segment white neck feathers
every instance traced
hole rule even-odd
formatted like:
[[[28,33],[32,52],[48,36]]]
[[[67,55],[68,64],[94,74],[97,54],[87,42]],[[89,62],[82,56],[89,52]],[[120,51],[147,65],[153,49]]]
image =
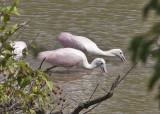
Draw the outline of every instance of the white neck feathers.
[[[86,69],[91,69],[89,70],[93,69],[97,67],[95,58],[91,63],[92,64],[89,64],[87,58],[84,58],[83,61],[82,66]]]
[[[115,54],[113,54],[113,50],[112,49],[107,51],[104,51],[100,49],[98,50],[97,50],[95,54],[97,55],[110,56],[115,56]]]

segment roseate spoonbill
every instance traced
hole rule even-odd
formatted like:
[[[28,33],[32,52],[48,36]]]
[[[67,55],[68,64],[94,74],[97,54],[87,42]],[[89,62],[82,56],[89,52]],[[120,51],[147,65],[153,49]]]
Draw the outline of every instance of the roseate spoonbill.
[[[58,36],[58,40],[64,47],[68,47],[77,49],[83,51],[85,53],[91,54],[94,55],[111,56],[117,56],[123,61],[125,61],[126,60],[121,49],[112,49],[107,51],[103,51],[100,49],[98,47],[94,42],[87,38],[82,36],[77,36],[67,32],[63,32]]]
[[[28,48],[27,47],[27,46],[25,42],[21,41],[14,41],[10,43],[10,44],[13,49],[12,53],[15,54],[14,59],[21,59],[23,56],[23,50]]]
[[[40,52],[37,57],[40,60],[44,60],[49,63],[53,65],[53,66],[47,69],[47,71],[48,71],[53,68],[56,67],[63,67],[67,68],[77,66],[79,65],[86,69],[93,69],[97,67],[101,67],[102,70],[106,73],[107,73],[106,65],[105,60],[101,58],[97,58],[92,61],[91,64],[89,64],[85,54],[81,51],[73,48],[60,48],[60,49],[49,51]]]

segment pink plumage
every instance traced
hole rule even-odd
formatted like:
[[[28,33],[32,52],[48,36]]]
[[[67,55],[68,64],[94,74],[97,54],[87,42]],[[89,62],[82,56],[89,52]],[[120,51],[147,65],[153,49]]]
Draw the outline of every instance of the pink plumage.
[[[81,66],[84,68],[89,69],[93,69],[97,67],[101,67],[104,72],[107,72],[105,61],[103,58],[97,58],[93,60],[91,64],[89,64],[87,59],[85,55],[82,51],[72,48],[61,48],[56,50],[50,51],[45,51],[38,54],[37,58],[42,61],[43,60],[44,60],[53,65],[53,66],[47,69],[47,70],[51,70],[49,69],[60,66],[63,67],[72,67],[80,65]]]
[[[98,46],[91,40],[83,36],[80,36],[74,35],[70,33],[66,32],[63,32],[58,36],[58,40],[64,47],[68,47],[77,49],[82,51],[87,54],[95,55],[110,56],[115,56],[119,57],[122,61],[125,61],[126,60],[121,49],[113,49],[106,51],[104,51],[98,48]]]
[[[62,32],[58,37],[59,42],[61,42],[62,43],[64,47],[68,47],[77,49],[83,51],[85,54],[87,51],[87,47],[90,46],[96,46],[96,44],[93,44],[92,41],[82,36],[78,36],[74,35],[71,34],[66,32]],[[91,45],[88,45],[88,43],[90,43],[91,41]]]
[[[56,50],[51,51],[47,51],[39,53],[38,58],[38,59],[43,60],[45,58],[46,58],[45,61],[46,61],[52,64],[52,65],[56,65],[66,67],[72,67],[77,65],[81,62],[83,57],[81,57],[84,56],[83,53],[78,50],[77,49],[75,53],[75,49],[67,48],[61,48]],[[82,54],[82,56],[80,55]]]

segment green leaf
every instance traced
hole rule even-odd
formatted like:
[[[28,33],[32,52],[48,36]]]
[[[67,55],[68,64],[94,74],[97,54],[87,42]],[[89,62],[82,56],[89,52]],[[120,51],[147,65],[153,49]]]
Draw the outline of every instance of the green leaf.
[[[13,74],[15,70],[15,67],[10,65],[9,68],[10,72]]]
[[[32,77],[31,76],[27,76],[27,77],[23,79],[20,83],[20,87],[23,88],[31,81]]]
[[[5,14],[4,17],[3,21],[5,25],[6,24],[8,23],[10,19],[10,15],[9,14]]]
[[[19,24],[16,24],[12,26],[11,31],[12,32],[14,32],[18,25]]]
[[[52,92],[53,86],[53,82],[49,81],[46,80],[46,84],[49,88]]]
[[[50,105],[51,107],[52,110],[55,106],[55,104],[52,104]]]
[[[32,89],[33,92],[37,92],[37,86],[33,86]]]
[[[1,53],[4,54],[12,55],[12,52],[9,50],[5,50]]]
[[[154,24],[149,32],[151,32],[153,34],[155,34],[153,35],[159,37],[160,29],[160,22]]]
[[[131,43],[130,50],[133,52],[132,57],[132,62],[136,62],[137,57],[138,58],[140,50],[141,50],[141,46],[145,37],[142,35],[140,36],[138,36],[133,39]]]
[[[0,31],[3,31],[4,32],[6,28],[6,26],[2,26],[0,29]]]
[[[14,10],[14,8],[19,2],[19,0],[16,0],[11,6],[8,10],[10,11],[10,12]]]
[[[14,7],[12,13],[19,16],[21,15],[17,12],[17,9],[18,8]]]
[[[1,18],[1,22],[5,21],[4,20],[4,15],[2,15]]]
[[[25,58],[28,54],[28,51],[26,47],[25,49],[23,49],[22,53]]]
[[[7,80],[4,84],[4,87],[8,87],[9,86],[9,82]]]
[[[36,48],[36,47],[32,42],[29,46],[33,47],[31,48]]]
[[[24,106],[26,107],[23,107],[23,111],[27,111],[28,110],[28,106]]]
[[[144,63],[146,62],[147,58],[150,53],[150,47],[153,43],[154,41],[152,38],[151,40],[145,41],[146,42],[142,45],[141,49],[142,47],[140,58]]]
[[[32,70],[29,66],[28,68],[29,65],[26,63],[25,63],[21,60],[18,61],[18,62],[21,67],[25,72],[29,72],[30,74],[33,73],[33,68]]]
[[[0,63],[3,59],[4,61],[4,56],[0,56]]]
[[[25,94],[24,93],[22,90],[15,90],[15,95],[19,97],[20,97]]]
[[[16,5],[18,5],[19,1],[20,0],[17,0],[13,3]]]
[[[48,76],[43,73],[39,72],[39,77],[44,78],[42,79],[48,80]],[[43,68],[42,71],[44,71]],[[40,68],[39,70],[41,70]]]
[[[150,9],[150,5],[149,4],[145,6],[143,10],[143,18],[145,19],[147,16]]]
[[[39,104],[37,103],[35,103],[35,107],[38,108],[39,108]]]
[[[29,109],[30,113],[32,114],[36,114],[35,110]]]
[[[153,9],[158,13],[159,11],[159,5],[158,7],[159,3],[158,5],[159,0],[150,0],[150,1],[144,8],[143,13],[143,17],[146,18],[150,10]]]

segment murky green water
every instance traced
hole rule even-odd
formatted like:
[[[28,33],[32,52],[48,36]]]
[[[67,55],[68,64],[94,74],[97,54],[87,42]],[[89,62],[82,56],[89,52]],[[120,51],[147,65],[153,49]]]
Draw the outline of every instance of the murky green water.
[[[105,57],[107,64],[108,72],[107,76],[104,76],[99,68],[89,71],[82,69],[72,69],[69,74],[66,73],[66,69],[63,68],[53,69],[52,80],[60,85],[64,89],[64,93],[69,102],[74,105],[69,106],[66,112],[72,109],[76,103],[69,98],[71,98],[77,101],[84,101],[88,99],[99,82],[100,86],[95,93],[94,98],[106,94],[101,88],[109,90],[110,86],[113,81],[119,74],[124,75],[131,66],[130,59],[131,52],[130,54],[127,50],[132,37],[140,33],[147,31],[151,25],[154,19],[149,19],[149,21],[145,22],[142,21],[142,9],[149,0],[131,0],[133,1],[125,0],[21,0],[20,4],[20,8],[22,9],[20,22],[33,18],[30,24],[30,27],[26,28],[22,35],[21,39],[27,43],[32,42],[33,38],[35,38],[38,33],[39,35],[38,39],[36,40],[38,44],[50,50],[56,49],[62,47],[57,40],[57,36],[62,32],[66,31],[78,35],[85,36],[89,38],[95,42],[100,48],[104,50],[108,50],[114,48],[121,48],[128,61],[123,63],[117,58],[109,58]],[[158,103],[154,100],[155,92],[151,93],[147,92],[147,85],[152,72],[151,68],[154,62],[153,63],[152,58],[147,65],[138,64],[137,66],[120,85],[116,89],[113,97],[106,101],[101,104],[88,114],[154,114],[158,114]],[[40,62],[29,55],[27,59],[33,68],[39,67]],[[89,61],[93,60],[95,57],[88,56]],[[46,62],[43,66],[44,67],[50,66]]]

